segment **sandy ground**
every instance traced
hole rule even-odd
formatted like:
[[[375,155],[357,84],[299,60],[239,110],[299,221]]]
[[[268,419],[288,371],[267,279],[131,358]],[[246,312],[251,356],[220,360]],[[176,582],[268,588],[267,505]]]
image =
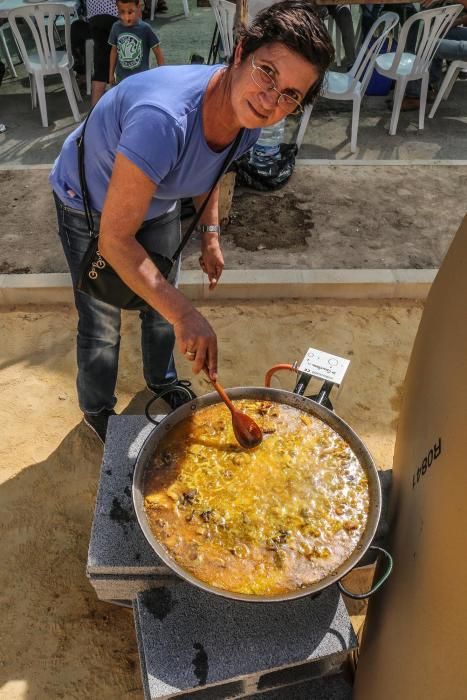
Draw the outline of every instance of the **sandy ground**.
[[[276,269],[293,268],[316,269],[356,269],[437,268],[465,213],[465,203],[459,195],[464,186],[464,168],[455,166],[343,166],[298,166],[288,184],[278,192],[262,193],[237,188],[231,215],[231,224],[223,230],[223,247],[227,269]],[[56,232],[57,228],[54,206],[47,180],[48,170],[17,171],[0,170],[0,210],[2,253],[0,273],[26,272],[67,272],[67,267]],[[184,269],[198,269],[199,243],[193,240],[184,255]]]
[[[30,308],[4,311],[0,317],[1,334],[0,367],[2,439],[0,445],[0,558],[1,564],[0,700],[96,700],[143,699],[132,614],[127,610],[98,601],[84,573],[102,450],[92,433],[82,424],[74,389],[75,362],[74,357],[75,313],[71,307]],[[352,360],[344,385],[334,397],[335,410],[351,424],[370,449],[379,467],[390,467],[404,375],[422,309],[420,303],[276,303],[272,315],[270,302],[199,307],[213,323],[220,340],[220,378],[226,386],[262,384],[265,371],[273,364],[301,359],[309,345],[347,356]],[[143,390],[137,317],[125,315],[118,391],[120,412],[141,413],[147,395]],[[203,394],[209,389],[203,379],[194,378],[195,391]],[[189,367],[184,359],[179,359],[179,376],[189,376]],[[280,374],[282,387],[291,388],[292,375]]]

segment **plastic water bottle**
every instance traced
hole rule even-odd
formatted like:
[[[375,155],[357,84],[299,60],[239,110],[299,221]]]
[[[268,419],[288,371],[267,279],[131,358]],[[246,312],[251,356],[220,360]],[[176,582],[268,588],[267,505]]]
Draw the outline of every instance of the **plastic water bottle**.
[[[262,129],[258,140],[252,149],[250,159],[251,164],[255,166],[258,170],[267,171],[276,161],[280,159],[280,145],[283,140],[285,128],[285,118],[276,124]]]

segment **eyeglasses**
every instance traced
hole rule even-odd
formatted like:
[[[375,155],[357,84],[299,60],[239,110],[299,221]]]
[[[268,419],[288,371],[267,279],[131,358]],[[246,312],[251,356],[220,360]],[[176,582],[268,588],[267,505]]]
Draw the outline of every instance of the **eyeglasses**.
[[[304,110],[300,102],[286,93],[282,93],[278,90],[275,82],[270,74],[263,68],[255,65],[253,55],[251,55],[251,64],[253,69],[251,73],[251,78],[256,85],[264,90],[268,91],[272,90],[278,94],[277,105],[284,113],[290,113],[294,112],[298,114],[303,114]]]

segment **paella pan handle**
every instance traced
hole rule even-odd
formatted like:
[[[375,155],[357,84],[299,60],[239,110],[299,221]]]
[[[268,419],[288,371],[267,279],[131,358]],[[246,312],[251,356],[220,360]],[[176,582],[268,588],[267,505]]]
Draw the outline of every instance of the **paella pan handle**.
[[[151,416],[150,412],[150,408],[155,401],[159,399],[172,392],[173,392],[174,388],[169,385],[166,389],[164,389],[157,394],[155,394],[145,406],[145,415],[149,422],[150,422],[156,426],[158,426],[161,421],[157,421]],[[180,384],[177,384],[177,392],[181,391],[186,394],[189,401],[193,398],[192,394],[187,388]]]
[[[145,415],[149,422],[156,426],[159,425],[160,421],[156,421],[151,415],[150,412],[150,408],[155,401],[159,398],[159,394],[155,396],[151,399],[150,400],[145,407]]]
[[[372,544],[369,549],[377,551],[385,555],[387,562],[387,567],[384,573],[374,586],[369,591],[360,594],[354,593],[345,588],[342,583],[338,580],[337,585],[341,593],[353,599],[359,600],[368,598],[376,592],[383,584],[387,580],[391,573],[393,568],[393,559],[389,552],[383,548]]]

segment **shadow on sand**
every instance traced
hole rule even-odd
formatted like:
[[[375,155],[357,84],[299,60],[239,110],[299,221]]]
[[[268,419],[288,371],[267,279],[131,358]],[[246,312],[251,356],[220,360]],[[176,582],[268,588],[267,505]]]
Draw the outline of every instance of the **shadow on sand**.
[[[25,686],[21,699],[27,700],[63,698],[70,699],[143,698],[132,612],[98,600],[84,573],[102,452],[102,448],[93,434],[80,422],[63,440],[46,460],[28,466],[0,487],[2,586],[1,590],[2,626],[2,662],[0,666],[0,686],[4,691]],[[124,413],[141,413],[150,395],[145,391],[137,395]]]

